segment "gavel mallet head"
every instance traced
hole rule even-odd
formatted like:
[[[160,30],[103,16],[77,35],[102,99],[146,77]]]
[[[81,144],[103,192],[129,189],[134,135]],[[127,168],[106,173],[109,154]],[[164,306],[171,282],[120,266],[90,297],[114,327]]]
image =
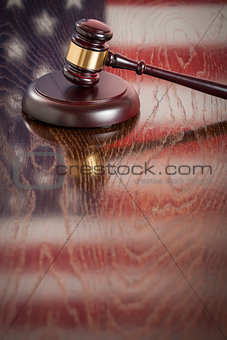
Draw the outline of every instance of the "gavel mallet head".
[[[105,59],[109,48],[107,41],[111,39],[113,34],[110,28],[105,24],[99,21],[92,19],[83,19],[76,22],[75,27],[76,33],[72,36],[66,58],[67,64],[63,66],[63,74],[71,81],[85,87],[94,86],[99,80],[99,73],[103,68]]]

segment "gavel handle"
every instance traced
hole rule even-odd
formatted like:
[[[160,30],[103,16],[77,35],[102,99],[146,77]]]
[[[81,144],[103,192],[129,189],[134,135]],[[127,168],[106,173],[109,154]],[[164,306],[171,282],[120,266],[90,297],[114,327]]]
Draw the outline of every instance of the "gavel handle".
[[[138,75],[145,74],[173,82],[196,90],[216,96],[222,98],[227,99],[227,85],[222,84],[203,79],[201,79],[186,75],[166,70],[156,67],[150,65],[146,65],[144,61],[137,62],[123,56],[119,54],[108,51],[108,53],[105,61],[105,65],[113,67],[113,68],[126,69],[135,71]]]

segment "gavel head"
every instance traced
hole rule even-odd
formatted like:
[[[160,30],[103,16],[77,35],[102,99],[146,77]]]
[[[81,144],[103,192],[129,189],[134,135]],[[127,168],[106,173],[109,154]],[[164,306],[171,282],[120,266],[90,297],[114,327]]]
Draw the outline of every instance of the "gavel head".
[[[75,27],[76,32],[72,37],[67,54],[66,59],[67,64],[63,66],[63,74],[71,81],[81,86],[87,87],[95,85],[99,80],[99,72],[102,70],[109,47],[106,42],[112,38],[112,31],[107,25],[99,21],[92,19],[83,19],[76,22]]]

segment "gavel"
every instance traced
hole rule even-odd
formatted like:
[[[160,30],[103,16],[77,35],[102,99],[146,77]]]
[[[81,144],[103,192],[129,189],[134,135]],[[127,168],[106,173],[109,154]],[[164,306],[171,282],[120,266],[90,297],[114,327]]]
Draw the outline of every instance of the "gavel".
[[[138,75],[145,74],[185,86],[195,90],[210,94],[215,96],[227,99],[227,85],[222,84],[207,80],[194,77],[148,65],[143,61],[135,61],[113,52],[109,50],[109,46],[107,42],[112,38],[113,34],[110,28],[105,23],[92,19],[83,19],[76,22],[75,27],[76,33],[72,35],[72,37],[66,57],[66,65],[63,66],[63,75],[72,82],[84,87],[91,87],[98,83],[99,79],[99,72],[101,72],[104,66],[110,66],[114,68],[131,70],[136,72]]]

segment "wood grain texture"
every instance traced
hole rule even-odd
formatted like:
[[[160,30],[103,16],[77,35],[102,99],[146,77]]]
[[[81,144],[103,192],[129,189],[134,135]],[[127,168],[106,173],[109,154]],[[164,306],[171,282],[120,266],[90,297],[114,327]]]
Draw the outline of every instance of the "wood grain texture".
[[[172,7],[165,1],[107,1],[103,9],[103,1],[70,1],[44,1],[24,2],[18,1],[2,2],[0,14],[4,20],[0,27],[2,44],[0,59],[2,78],[0,83],[1,101],[0,209],[1,213],[0,242],[0,335],[2,339],[45,340],[78,339],[183,340],[224,339],[227,335],[227,298],[226,283],[227,277],[226,188],[226,101],[166,82],[120,70],[107,70],[121,76],[135,86],[140,96],[141,113],[127,122],[105,129],[74,129],[58,128],[31,120],[21,114],[21,97],[30,82],[44,73],[61,68],[75,21],[83,17],[93,17],[121,28],[123,12],[122,5],[127,6],[126,29],[121,31],[122,41],[113,42],[114,50],[135,59],[143,59],[148,63],[175,71],[183,67],[186,74],[226,83],[226,34],[226,7],[222,12],[206,37],[192,53],[198,41],[221,7],[222,3],[200,1],[198,8],[195,2],[175,1]],[[106,171],[101,175],[80,173],[81,166],[121,166],[121,172],[134,165],[144,166],[145,162],[153,166],[155,174],[127,175],[111,175]],[[205,19],[197,22],[191,16],[202,5]],[[140,44],[130,29],[132,22],[143,34]],[[165,172],[166,166],[175,166],[178,172],[173,177]],[[199,168],[193,175],[192,170],[195,165],[211,166],[204,169],[204,175]],[[157,44],[153,47],[150,38],[149,21]],[[56,171],[57,165],[63,165],[60,171],[68,173],[61,176]],[[161,12],[168,25],[164,25],[157,14]],[[179,173],[180,165],[184,173],[190,168],[190,176]],[[169,44],[163,37],[170,37],[176,44]],[[186,37],[186,43],[182,45],[182,35]]]

